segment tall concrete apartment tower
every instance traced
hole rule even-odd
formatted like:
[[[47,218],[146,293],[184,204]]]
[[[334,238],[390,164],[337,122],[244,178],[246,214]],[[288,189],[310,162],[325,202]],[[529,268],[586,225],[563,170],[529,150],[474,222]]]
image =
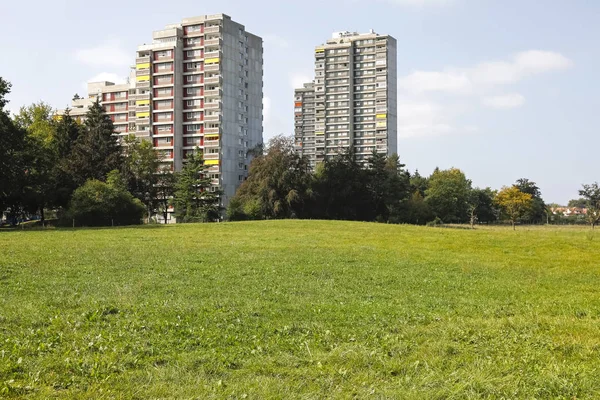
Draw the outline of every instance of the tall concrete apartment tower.
[[[215,188],[223,191],[222,204],[226,205],[240,184],[247,176],[249,163],[248,150],[262,143],[263,59],[262,39],[246,31],[243,25],[233,21],[228,15],[218,14],[184,19],[181,23],[167,26],[164,30],[154,32],[152,44],[139,46],[136,55],[135,112],[135,128],[137,135],[148,137],[159,151],[164,164],[176,171],[180,170],[187,155],[198,147],[202,149]]]
[[[137,136],[151,141],[159,153],[162,166],[173,171],[179,171],[188,155],[199,147],[203,154],[215,190],[223,191],[222,205],[226,206],[240,184],[247,177],[250,161],[248,150],[263,142],[263,50],[261,38],[246,31],[245,27],[223,14],[217,14],[184,19],[181,23],[169,25],[163,30],[153,32],[153,42],[138,47],[128,84],[116,85],[110,82],[89,83],[87,98],[74,100],[71,115],[83,119],[88,108],[94,100],[99,98],[115,125],[116,134],[123,137],[134,132]]]
[[[355,153],[356,160],[364,164],[374,152],[390,155],[397,151],[397,61],[396,40],[388,35],[379,35],[372,31],[365,34],[346,32],[334,33],[332,39],[315,49],[315,79],[313,83],[305,84],[303,88],[295,90],[295,144],[298,152],[308,157],[310,163],[313,168],[320,162],[333,157],[340,152],[352,148]]]

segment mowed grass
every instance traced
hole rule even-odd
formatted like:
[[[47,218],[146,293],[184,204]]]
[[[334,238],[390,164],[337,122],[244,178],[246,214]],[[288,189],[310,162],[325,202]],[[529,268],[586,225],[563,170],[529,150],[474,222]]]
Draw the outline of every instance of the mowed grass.
[[[299,221],[258,222],[107,229],[0,232],[0,398],[119,398],[126,399],[181,398],[281,399],[358,398],[459,399],[468,398],[600,398],[600,231],[595,238],[586,228],[537,228],[460,230],[345,222]]]

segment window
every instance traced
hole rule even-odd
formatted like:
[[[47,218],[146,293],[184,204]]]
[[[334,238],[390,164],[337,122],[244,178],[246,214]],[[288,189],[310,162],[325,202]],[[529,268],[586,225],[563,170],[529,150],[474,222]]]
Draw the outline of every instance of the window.
[[[188,107],[199,106],[201,105],[201,100],[187,100],[187,105]]]
[[[201,43],[201,38],[188,38],[187,40],[187,44],[190,45],[198,44]]]
[[[200,125],[196,124],[186,125],[186,131],[189,132],[195,132],[199,130],[200,130]]]
[[[201,50],[191,50],[187,51],[187,56],[191,58],[194,57],[200,57],[202,54]]]
[[[193,32],[197,32],[202,30],[201,25],[192,25],[187,27],[187,31],[188,33]]]

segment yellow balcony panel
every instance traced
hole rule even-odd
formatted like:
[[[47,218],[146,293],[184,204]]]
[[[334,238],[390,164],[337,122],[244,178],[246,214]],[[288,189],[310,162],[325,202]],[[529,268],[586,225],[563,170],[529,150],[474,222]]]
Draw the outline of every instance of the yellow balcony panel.
[[[205,64],[212,64],[219,63],[220,60],[219,57],[214,57],[216,58],[211,58],[205,59]]]
[[[207,135],[206,137],[205,135],[205,140],[219,140],[219,135]]]
[[[317,53],[324,53],[325,51],[325,49],[323,48],[316,48],[315,51]]]
[[[137,64],[136,67],[137,70],[148,69],[150,68],[150,63],[140,63],[142,64]]]
[[[385,119],[387,118],[387,114],[377,114],[376,117],[378,119]]]
[[[136,114],[137,118],[148,118],[150,115],[150,113],[148,112],[140,112]]]
[[[216,159],[218,160],[205,160],[204,163],[206,165],[212,166],[213,165],[219,165],[220,160]]]
[[[136,81],[140,82],[141,81],[148,81],[150,80],[150,76],[149,75],[146,75],[142,76],[138,76],[136,77]]]
[[[324,132],[315,132],[315,135],[324,135]]]
[[[139,100],[137,101],[136,102],[137,106],[143,106],[148,105],[150,104],[150,100]]]

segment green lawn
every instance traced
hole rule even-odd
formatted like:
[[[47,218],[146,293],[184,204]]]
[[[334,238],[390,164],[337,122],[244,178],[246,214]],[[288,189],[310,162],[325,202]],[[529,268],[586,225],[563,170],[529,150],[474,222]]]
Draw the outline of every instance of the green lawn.
[[[600,231],[594,236],[586,228],[507,228],[463,230],[346,222],[275,221],[139,228],[0,232],[0,398],[199,398],[264,399],[373,398],[452,399],[475,398],[600,398]]]

